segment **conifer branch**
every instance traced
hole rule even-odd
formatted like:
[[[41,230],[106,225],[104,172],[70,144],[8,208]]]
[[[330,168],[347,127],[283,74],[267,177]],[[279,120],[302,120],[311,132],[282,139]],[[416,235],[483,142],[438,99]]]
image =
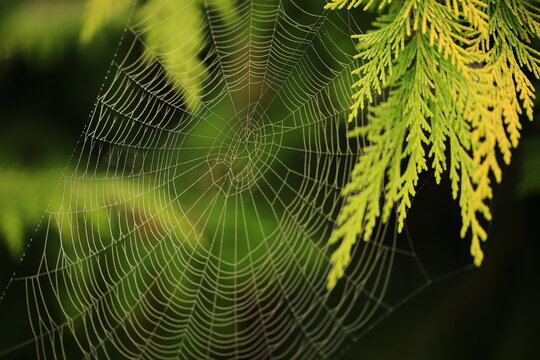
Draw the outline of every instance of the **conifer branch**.
[[[379,219],[386,223],[395,208],[400,232],[415,194],[420,174],[431,168],[438,184],[448,170],[453,196],[460,203],[462,222],[461,237],[471,234],[471,253],[477,266],[483,262],[481,243],[488,238],[482,222],[492,217],[488,202],[493,197],[492,181],[501,182],[502,172],[498,159],[499,153],[506,164],[510,163],[512,150],[518,145],[521,129],[520,116],[523,112],[532,120],[534,89],[524,70],[540,78],[540,54],[530,43],[540,36],[540,14],[537,0],[407,0],[391,3],[391,1],[333,0],[325,6],[329,9],[355,8],[362,4],[366,10],[376,3],[386,10],[375,23],[376,29],[366,34],[352,36],[360,42],[357,58],[364,62],[352,73],[360,78],[355,84],[349,121],[353,121],[369,104],[369,123],[351,131],[352,136],[364,136],[369,142],[350,176],[350,182],[342,192],[346,200],[329,243],[339,244],[331,259],[333,266],[328,277],[328,289],[333,288],[349,263],[351,250],[358,237],[368,241]],[[375,101],[383,92],[388,96],[376,105]]]

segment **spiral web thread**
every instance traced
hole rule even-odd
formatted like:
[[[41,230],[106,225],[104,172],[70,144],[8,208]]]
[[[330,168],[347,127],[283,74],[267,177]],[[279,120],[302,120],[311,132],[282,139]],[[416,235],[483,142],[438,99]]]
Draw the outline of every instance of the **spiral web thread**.
[[[415,275],[409,294],[431,282],[407,237],[398,239],[393,225],[381,225],[371,241],[357,243],[348,273],[331,293],[325,288],[332,246],[327,244],[342,202],[340,193],[364,143],[358,138],[348,138],[346,124],[356,51],[350,35],[362,31],[349,12],[325,12],[319,2],[253,0],[238,2],[235,12],[221,13],[205,1],[199,2],[204,15],[204,39],[197,52],[204,65],[179,75],[204,79],[203,89],[188,108],[184,101],[197,92],[179,91],[165,70],[159,50],[150,48],[143,35],[149,19],[136,18],[128,27],[94,111],[83,134],[70,167],[45,218],[46,236],[36,272],[13,279],[26,288],[28,312],[33,338],[23,345],[34,345],[38,358],[161,359],[305,359],[334,357],[386,315],[407,295],[392,295],[392,264]],[[183,44],[167,56],[186,57]],[[178,38],[184,37],[190,23],[178,26]],[[174,21],[174,14],[160,21]],[[171,43],[190,43],[168,38]]]

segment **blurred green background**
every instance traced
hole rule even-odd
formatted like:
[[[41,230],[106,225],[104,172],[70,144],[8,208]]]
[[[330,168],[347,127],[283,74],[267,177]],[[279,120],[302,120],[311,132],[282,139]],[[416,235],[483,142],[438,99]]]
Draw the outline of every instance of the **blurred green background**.
[[[126,14],[120,11],[88,41],[81,41],[86,3],[81,0],[57,0],[15,1],[5,0],[0,3],[0,223],[0,287],[7,283],[14,269],[19,268],[19,258],[27,241],[32,235],[48,203],[86,121],[121,33]],[[538,219],[540,214],[540,127],[537,110],[535,123],[525,122],[522,143],[515,153],[512,165],[506,168],[503,183],[498,187],[493,206],[495,215],[491,226],[485,264],[479,269],[464,272],[429,287],[399,308],[347,350],[344,359],[527,359],[540,358],[540,276]],[[413,208],[408,223],[414,243],[432,244],[426,258],[463,256],[468,247],[467,241],[459,238],[459,210],[451,198],[447,186],[437,186],[427,177]],[[7,336],[14,325],[1,321],[0,336]],[[15,314],[24,314],[24,304],[9,303]],[[34,241],[40,240],[38,231]],[[366,29],[370,22],[366,16]]]

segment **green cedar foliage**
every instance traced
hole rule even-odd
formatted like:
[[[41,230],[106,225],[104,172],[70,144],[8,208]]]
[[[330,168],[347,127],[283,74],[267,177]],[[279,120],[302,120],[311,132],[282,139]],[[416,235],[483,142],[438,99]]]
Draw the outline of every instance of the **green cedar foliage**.
[[[359,42],[357,58],[363,62],[353,73],[357,75],[349,121],[353,121],[360,111],[368,112],[370,121],[351,132],[351,136],[363,136],[368,142],[350,176],[350,182],[342,192],[346,200],[330,242],[339,244],[331,259],[333,267],[328,276],[328,288],[332,289],[342,276],[350,259],[351,250],[358,237],[368,241],[378,220],[386,222],[395,209],[398,221],[398,231],[402,230],[407,213],[415,194],[420,174],[431,169],[438,184],[444,175],[449,176],[453,197],[459,201],[462,220],[461,236],[471,235],[471,255],[478,267],[483,261],[482,243],[488,236],[481,221],[492,219],[488,203],[492,196],[493,181],[500,182],[502,174],[499,157],[508,165],[513,148],[518,145],[521,129],[520,116],[523,112],[532,121],[534,88],[525,71],[540,78],[540,52],[533,48],[532,41],[540,36],[540,8],[537,0],[349,0],[333,0],[325,6],[329,9],[349,9],[361,6],[366,10],[377,7],[381,14],[374,24],[374,31],[354,36]],[[374,104],[384,94],[384,99]]]

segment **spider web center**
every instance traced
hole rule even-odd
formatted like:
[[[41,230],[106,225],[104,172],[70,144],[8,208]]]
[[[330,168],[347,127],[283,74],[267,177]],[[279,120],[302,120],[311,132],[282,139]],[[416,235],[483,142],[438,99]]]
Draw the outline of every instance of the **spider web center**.
[[[213,185],[217,187],[227,197],[239,194],[251,188],[264,174],[271,164],[276,152],[276,145],[269,119],[266,114],[252,111],[247,107],[224,123],[214,141],[208,153],[207,160]]]

